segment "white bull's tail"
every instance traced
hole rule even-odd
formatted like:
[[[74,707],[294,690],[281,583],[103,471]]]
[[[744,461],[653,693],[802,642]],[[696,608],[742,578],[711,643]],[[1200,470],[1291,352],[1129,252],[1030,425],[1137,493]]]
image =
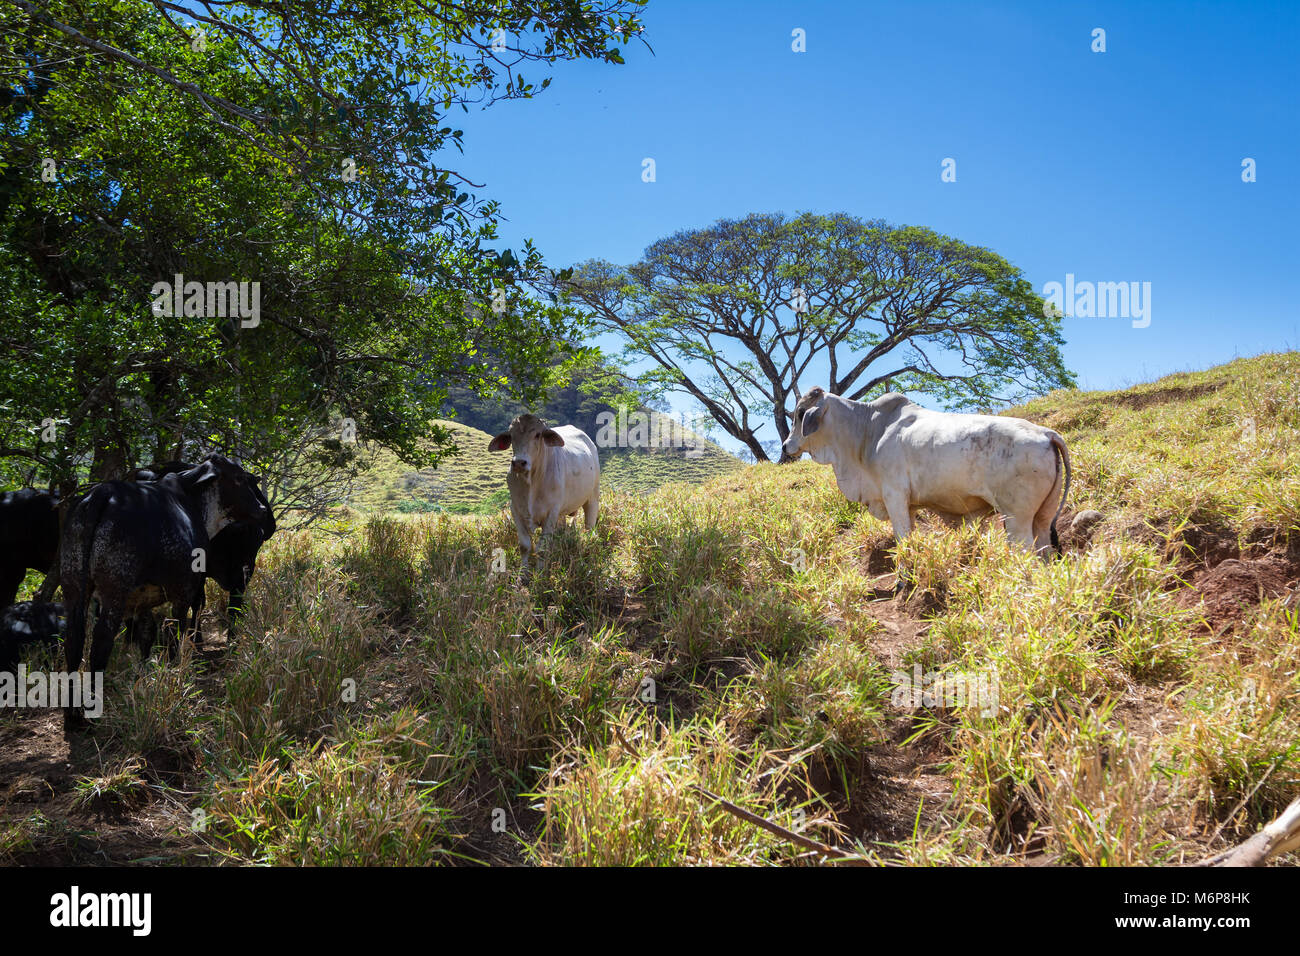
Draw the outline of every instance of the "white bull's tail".
[[[1062,553],[1057,530],[1057,522],[1064,508],[1069,491],[1071,479],[1071,465],[1069,453],[1063,438],[1056,432],[1050,431],[1051,443],[1058,453],[1065,472],[1065,481],[1056,512],[1053,517],[1050,525],[1051,545],[1058,553]]]

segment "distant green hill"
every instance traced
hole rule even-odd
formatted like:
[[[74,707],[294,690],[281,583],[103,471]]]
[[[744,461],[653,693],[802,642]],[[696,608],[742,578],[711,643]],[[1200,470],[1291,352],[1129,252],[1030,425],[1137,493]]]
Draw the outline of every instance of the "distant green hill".
[[[454,435],[459,451],[455,458],[446,460],[436,468],[414,469],[385,449],[378,452],[374,466],[357,478],[350,501],[351,506],[359,510],[372,512],[449,510],[457,512],[479,510],[487,498],[499,490],[504,491],[510,455],[490,453],[486,448],[492,437],[481,431],[455,422],[441,421]]]
[[[511,455],[487,451],[492,435],[457,422],[440,421],[455,434],[458,454],[434,468],[416,470],[398,460],[391,452],[379,451],[374,466],[357,479],[350,500],[351,507],[368,512],[419,512],[444,510],[456,513],[490,511],[506,506],[508,499],[505,482]],[[602,488],[627,491],[649,491],[671,482],[698,484],[744,467],[742,462],[712,442],[700,438],[694,455],[684,448],[601,448]],[[662,428],[669,418],[651,411]]]
[[[626,491],[649,491],[671,482],[698,484],[745,467],[744,463],[711,441],[700,438],[694,442],[694,452],[677,447],[649,449],[629,448],[601,448],[602,484],[611,488]],[[655,412],[650,412],[661,423],[671,420]]]

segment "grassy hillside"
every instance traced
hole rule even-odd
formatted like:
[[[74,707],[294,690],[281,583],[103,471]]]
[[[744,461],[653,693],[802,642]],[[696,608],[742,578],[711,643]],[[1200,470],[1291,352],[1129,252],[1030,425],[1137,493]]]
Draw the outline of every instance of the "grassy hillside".
[[[442,421],[443,425],[454,433],[458,452],[455,458],[445,461],[436,468],[413,469],[386,450],[377,453],[374,466],[358,479],[349,504],[362,512],[419,512],[435,510],[466,511],[480,508],[493,494],[503,490],[511,456],[489,452],[487,447],[492,436],[456,422]],[[505,500],[498,493],[497,500]]]
[[[1053,427],[1068,437],[1077,468],[1072,496],[1077,507],[1093,507],[1115,516],[1126,514],[1165,524],[1184,522],[1245,537],[1295,527],[1300,507],[1300,358],[1292,352],[1239,360],[1204,371],[1171,375],[1152,383],[1117,392],[1059,391],[1008,412]]]
[[[696,441],[694,451],[678,448],[639,449],[635,448],[610,448],[601,450],[602,484],[607,489],[631,492],[648,492],[672,482],[698,485],[712,479],[741,470],[746,467],[740,460],[712,442],[701,438]],[[667,421],[656,412],[650,412],[657,419]]]
[[[211,640],[205,662],[145,668],[116,653],[95,748],[69,749],[53,714],[0,717],[0,807],[0,862],[58,862],[163,857],[182,862],[294,863],[813,864],[825,858],[739,818],[707,793],[870,861],[912,864],[1176,864],[1197,860],[1253,833],[1300,791],[1300,484],[1299,355],[1259,357],[1114,393],[1057,392],[1016,411],[1063,431],[1075,465],[1063,558],[1047,564],[1009,548],[996,523],[956,530],[928,522],[896,549],[888,527],[839,495],[830,469],[810,462],[742,468],[692,489],[676,483],[648,493],[611,493],[595,533],[565,529],[534,574],[520,573],[506,515],[378,516],[273,538],[252,584],[247,632],[234,649]],[[1100,525],[1070,531],[1074,511],[1100,509]],[[895,597],[895,559],[909,568],[910,585]],[[915,672],[931,697],[906,684]],[[201,807],[208,829],[189,826]]]
[[[488,452],[487,447],[492,435],[459,423],[441,422],[455,433],[459,454],[435,468],[413,470],[387,451],[378,453],[374,467],[359,479],[349,504],[361,512],[420,512],[444,510],[456,513],[493,512],[506,505],[505,479],[509,468],[510,454]],[[605,490],[648,491],[670,482],[697,484],[743,467],[740,461],[713,443],[700,440],[698,454],[690,455],[680,448],[637,449],[633,448],[601,448],[602,486]]]

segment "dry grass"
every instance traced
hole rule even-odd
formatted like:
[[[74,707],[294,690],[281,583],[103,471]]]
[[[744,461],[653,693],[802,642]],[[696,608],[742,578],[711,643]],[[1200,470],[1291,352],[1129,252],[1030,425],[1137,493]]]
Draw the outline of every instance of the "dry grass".
[[[911,578],[902,598],[881,598],[895,553],[888,528],[839,495],[830,470],[809,462],[753,467],[706,484],[607,496],[596,533],[564,529],[533,574],[521,574],[507,516],[342,517],[324,531],[277,534],[262,554],[240,643],[205,660],[141,666],[120,652],[111,669],[102,770],[82,785],[86,794],[132,794],[141,779],[209,822],[201,839],[229,863],[410,864],[467,860],[572,864],[790,864],[814,857],[706,800],[698,785],[787,827],[877,858],[916,864],[1054,862],[1093,865],[1163,864],[1198,858],[1266,821],[1300,789],[1300,627],[1294,595],[1248,601],[1231,620],[1208,622],[1188,587],[1229,548],[1281,553],[1300,539],[1300,356],[1265,356],[1115,394],[1057,392],[1018,411],[1065,431],[1075,463],[1073,509],[1096,507],[1106,518],[1095,535],[1049,566],[1009,549],[1000,528],[923,526],[897,550]],[[941,690],[991,679],[997,698],[955,705],[941,694],[916,710],[900,705],[894,669],[918,667]],[[51,821],[5,808],[0,854],[20,859]]]

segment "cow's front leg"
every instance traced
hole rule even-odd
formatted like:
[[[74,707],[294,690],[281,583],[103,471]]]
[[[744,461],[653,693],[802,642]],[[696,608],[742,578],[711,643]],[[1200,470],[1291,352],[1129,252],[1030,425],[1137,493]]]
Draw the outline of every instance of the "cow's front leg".
[[[533,551],[533,543],[531,518],[515,514],[515,522],[518,541],[520,548],[523,568],[528,567],[530,557]]]
[[[549,540],[553,535],[561,518],[558,509],[551,511],[544,515],[540,523],[541,527],[538,549],[540,550],[548,546]]]
[[[886,493],[883,503],[894,532],[897,546],[912,531],[912,519],[906,496],[898,493]],[[904,590],[906,581],[906,570],[898,557],[896,547],[895,568],[896,575],[895,596]]]
[[[896,539],[900,541],[911,533],[912,527],[912,519],[906,496],[899,494],[886,495],[883,502],[894,532]]]

